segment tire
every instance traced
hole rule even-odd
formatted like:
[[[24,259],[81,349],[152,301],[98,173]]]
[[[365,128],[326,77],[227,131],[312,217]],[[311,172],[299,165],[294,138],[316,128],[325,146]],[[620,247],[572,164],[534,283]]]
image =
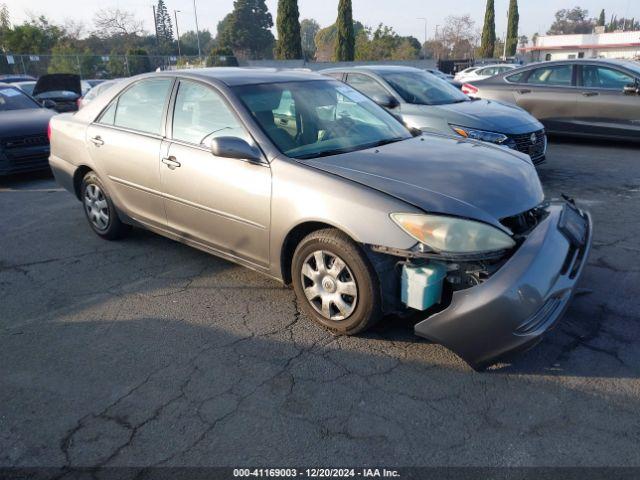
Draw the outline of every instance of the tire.
[[[108,240],[115,240],[121,238],[127,234],[131,227],[123,223],[119,218],[116,210],[104,186],[97,175],[93,172],[88,172],[84,177],[81,185],[80,196],[82,202],[85,215],[93,231],[102,238]]]
[[[377,275],[361,248],[346,235],[335,229],[324,229],[312,233],[302,239],[295,250],[292,263],[292,281],[296,295],[305,313],[316,322],[338,335],[354,335],[370,328],[382,317],[380,286]]]

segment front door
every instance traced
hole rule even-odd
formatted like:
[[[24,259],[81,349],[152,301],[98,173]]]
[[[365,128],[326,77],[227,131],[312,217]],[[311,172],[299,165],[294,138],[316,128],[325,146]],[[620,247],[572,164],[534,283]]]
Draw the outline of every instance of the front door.
[[[176,234],[188,240],[214,249],[224,254],[264,267],[268,266],[271,189],[271,171],[267,162],[259,164],[237,159],[215,157],[208,146],[213,138],[220,136],[235,136],[253,142],[251,137],[220,93],[208,85],[193,81],[181,80],[176,95],[173,109],[171,134],[163,146],[160,174],[169,228]]]
[[[577,120],[582,123],[585,133],[591,133],[595,135],[620,136],[635,138],[640,138],[640,94],[625,94],[624,87],[628,85],[633,85],[636,81],[634,76],[614,68],[596,65],[581,65],[580,70],[580,83],[577,107]]]
[[[173,79],[168,78],[145,79],[134,84],[111,103],[98,120],[87,129],[87,145],[100,175],[116,201],[118,207],[131,217],[141,222],[162,228],[166,228],[166,217],[160,191],[160,154],[163,132],[163,120]]]

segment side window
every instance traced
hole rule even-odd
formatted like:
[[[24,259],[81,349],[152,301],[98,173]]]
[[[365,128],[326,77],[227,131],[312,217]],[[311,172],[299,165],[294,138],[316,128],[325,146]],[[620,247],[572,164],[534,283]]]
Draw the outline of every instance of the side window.
[[[349,73],[347,77],[347,83],[360,92],[370,97],[377,95],[390,95],[385,88],[375,80],[363,74]]]
[[[194,82],[181,81],[179,85],[174,108],[172,136],[173,139],[199,145],[208,140],[221,136],[234,136],[250,141],[250,138],[244,128],[220,95],[211,88]]]
[[[538,68],[532,71],[527,80],[527,84],[533,84],[555,86],[572,86],[572,65],[560,65],[558,66],[551,66]]]
[[[115,113],[114,126],[121,127],[158,135],[161,134],[162,115],[172,80],[167,78],[142,80],[124,92],[118,99]]]
[[[112,125],[114,124],[116,108],[117,104],[117,100],[111,102],[107,109],[103,111],[98,121],[98,123],[106,125]]]
[[[622,90],[626,85],[633,84],[635,79],[631,76],[614,69],[590,65],[586,65],[582,67],[582,83],[583,87]]]
[[[518,83],[523,81],[528,71],[523,71],[505,77],[506,80],[511,83]]]

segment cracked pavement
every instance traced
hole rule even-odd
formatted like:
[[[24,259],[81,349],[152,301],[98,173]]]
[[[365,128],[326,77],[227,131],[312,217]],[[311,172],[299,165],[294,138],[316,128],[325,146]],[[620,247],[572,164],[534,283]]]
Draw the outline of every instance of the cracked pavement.
[[[444,348],[413,336],[411,321],[388,317],[370,333],[352,338],[335,338],[300,313],[292,291],[256,273],[139,229],[123,242],[103,242],[88,229],[80,204],[45,174],[0,179],[0,466],[346,466],[640,466],[640,348],[640,242],[640,155],[638,147],[554,141],[540,173],[548,198],[567,193],[592,212],[595,224],[594,248],[578,294],[562,322],[536,348],[479,374]]]

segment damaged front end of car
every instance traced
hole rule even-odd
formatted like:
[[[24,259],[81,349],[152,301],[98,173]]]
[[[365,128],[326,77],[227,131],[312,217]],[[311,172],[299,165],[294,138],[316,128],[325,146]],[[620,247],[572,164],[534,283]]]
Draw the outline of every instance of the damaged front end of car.
[[[386,309],[396,312],[422,311],[425,318],[415,325],[415,334],[448,347],[475,368],[479,369],[494,362],[504,354],[534,345],[559,319],[568,304],[590,250],[592,223],[588,214],[577,209],[572,201],[543,203],[521,214],[501,219],[501,229],[469,220],[427,215],[413,216],[392,216],[395,222],[418,242],[411,250],[400,250],[379,246],[368,246],[380,277]]]

